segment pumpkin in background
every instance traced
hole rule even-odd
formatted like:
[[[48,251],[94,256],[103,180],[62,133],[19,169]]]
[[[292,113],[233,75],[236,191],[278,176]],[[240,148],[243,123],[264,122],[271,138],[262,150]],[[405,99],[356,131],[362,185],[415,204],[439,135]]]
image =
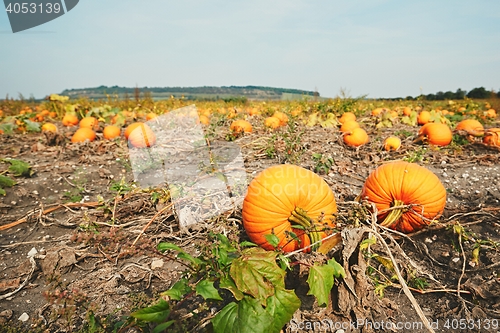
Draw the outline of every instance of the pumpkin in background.
[[[342,124],[340,128],[340,132],[344,132],[343,133],[352,131],[353,130],[360,127],[359,123],[355,120],[349,120],[342,123]]]
[[[464,131],[468,133],[469,135],[478,136],[482,136],[484,133],[484,128],[482,124],[477,120],[473,119],[464,119],[458,123],[455,129],[458,131]]]
[[[351,131],[344,134],[343,139],[344,143],[349,146],[354,147],[358,147],[365,144],[369,142],[369,137],[365,130],[361,128],[357,127],[359,128],[355,128]]]
[[[483,138],[483,143],[493,146],[500,146],[500,128],[491,128],[487,130],[486,129],[485,135]]]
[[[272,129],[276,129],[276,128],[280,127],[280,121],[278,118],[274,117],[267,117],[265,120],[265,126]]]
[[[386,138],[384,142],[384,150],[389,151],[395,151],[399,149],[401,145],[401,140],[397,137],[393,136],[389,136],[391,137]]]
[[[356,117],[354,113],[350,112],[346,112],[339,118],[339,122],[342,124],[346,123],[345,122],[353,120],[356,121]]]
[[[266,240],[266,235],[275,235],[279,241],[278,247],[285,252],[289,252],[306,247],[322,238],[335,227],[335,216],[337,208],[333,192],[323,179],[311,171],[295,165],[278,165],[267,168],[257,175],[249,185],[247,194],[244,200],[242,209],[243,225],[251,241],[269,251],[275,248]],[[293,228],[294,225],[301,226],[301,228]]]
[[[138,127],[142,124],[144,124],[141,122],[134,122],[126,127],[124,133],[125,138],[128,139],[130,134],[134,129]]]
[[[417,117],[417,123],[420,125],[424,125],[428,123],[429,123],[431,116],[430,112],[424,110],[419,113]]]
[[[75,126],[79,124],[79,120],[77,116],[72,114],[65,114],[65,115],[62,120],[62,124],[65,126]]]
[[[199,120],[201,124],[205,125],[209,125],[210,124],[210,120],[209,117],[203,114],[199,116]]]
[[[417,141],[422,141],[428,143],[432,145],[441,146],[445,146],[451,143],[453,136],[452,132],[448,125],[440,123],[428,123],[420,128],[418,135]]]
[[[121,132],[121,130],[118,126],[112,125],[107,125],[103,130],[103,137],[108,140],[110,140],[120,136]]]
[[[230,130],[234,133],[251,133],[252,131],[252,127],[251,123],[245,120],[237,120],[233,122],[232,122],[230,126]]]
[[[284,113],[279,111],[277,111],[273,114],[272,118],[273,117],[277,118],[280,122],[280,126],[286,126],[289,120],[288,116]]]
[[[437,176],[429,170],[414,163],[400,161],[385,164],[374,170],[367,178],[361,192],[359,198],[375,204],[377,211],[377,219],[381,225],[401,232],[410,233],[422,229],[435,219],[439,218],[443,211],[446,203],[446,190]]]
[[[86,127],[82,128],[79,128],[73,135],[71,139],[71,142],[75,143],[80,142],[85,142],[86,140],[90,141],[94,141],[96,137],[96,133],[91,129]]]
[[[141,123],[137,126],[135,126],[128,136],[128,141],[130,146],[138,148],[144,148],[153,146],[156,142],[156,137],[154,133],[148,125],[144,123]]]
[[[57,133],[58,131],[57,126],[55,124],[51,123],[46,123],[41,127],[42,132],[50,132]]]
[[[157,114],[153,112],[150,112],[146,114],[146,120],[148,120],[148,121],[153,119],[159,116]]]
[[[80,120],[79,125],[80,128],[89,128],[94,130],[98,128],[98,120],[94,117],[85,117]]]

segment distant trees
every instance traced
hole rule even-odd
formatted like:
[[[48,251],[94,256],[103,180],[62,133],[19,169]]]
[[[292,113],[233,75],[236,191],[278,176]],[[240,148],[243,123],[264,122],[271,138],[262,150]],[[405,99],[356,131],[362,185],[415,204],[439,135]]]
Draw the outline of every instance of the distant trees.
[[[487,91],[484,87],[478,87],[480,88],[475,88],[468,92],[467,95],[468,98],[479,99],[483,99],[487,98],[491,96],[491,92]]]

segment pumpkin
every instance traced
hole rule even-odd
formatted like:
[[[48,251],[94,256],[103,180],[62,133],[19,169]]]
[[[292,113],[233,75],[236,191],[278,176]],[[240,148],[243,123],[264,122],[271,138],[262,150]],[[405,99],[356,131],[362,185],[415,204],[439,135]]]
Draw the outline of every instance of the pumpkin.
[[[158,116],[157,114],[153,112],[150,112],[146,114],[146,120],[148,120],[148,121],[153,119],[157,117]]]
[[[383,108],[376,108],[374,109],[373,109],[371,113],[373,117],[374,116],[378,116],[383,112],[386,110]]]
[[[424,110],[419,113],[417,117],[417,123],[420,125],[424,125],[428,123],[429,123],[431,116],[430,112]]]
[[[140,122],[134,122],[126,127],[124,133],[125,138],[128,139],[131,132],[136,128],[142,124],[144,123]]]
[[[403,110],[403,115],[408,116],[410,116],[412,112],[412,109],[409,107],[404,107]]]
[[[85,128],[96,129],[98,126],[98,120],[94,117],[85,117],[80,120],[79,125],[80,128]]]
[[[150,147],[156,143],[156,137],[154,133],[148,125],[144,123],[140,123],[138,126],[134,127],[132,131],[129,133],[128,138],[129,145],[133,147],[140,148]]]
[[[280,127],[280,121],[278,118],[274,117],[267,117],[265,120],[265,126],[272,129],[276,129],[276,128]]]
[[[356,118],[356,117],[354,113],[350,112],[345,112],[339,119],[339,121],[342,125],[343,124],[348,121],[354,120],[355,122]]]
[[[482,136],[484,133],[484,128],[482,124],[477,120],[473,119],[464,119],[457,124],[456,129],[458,131],[464,131],[468,133],[469,135],[478,136]]]
[[[71,142],[75,143],[80,142],[85,142],[86,140],[90,141],[94,141],[96,137],[96,133],[91,129],[86,127],[82,127],[84,128],[79,128],[73,135],[71,139]]]
[[[79,120],[77,116],[73,114],[65,114],[65,115],[62,120],[62,124],[65,126],[75,126],[79,124]]]
[[[41,127],[42,132],[50,132],[57,133],[58,131],[57,126],[55,124],[51,123],[46,123]]]
[[[107,125],[103,130],[103,137],[106,139],[110,140],[120,136],[121,132],[121,130],[118,126],[112,125]]]
[[[278,248],[286,252],[294,251],[308,246],[313,242],[319,241],[335,227],[335,216],[337,208],[333,192],[323,179],[312,171],[293,165],[278,165],[267,168],[256,176],[249,185],[242,207],[243,226],[251,241],[268,250],[275,249],[266,239],[266,235],[274,234],[279,239]],[[294,224],[301,227],[294,229]]]
[[[432,145],[441,146],[445,146],[451,143],[453,134],[452,134],[451,130],[448,125],[440,123],[428,123],[420,128],[418,135],[417,141],[423,141]]]
[[[351,131],[344,134],[343,139],[344,143],[349,146],[354,147],[358,147],[365,144],[369,142],[369,137],[365,130],[361,128],[357,127],[359,128],[355,128]]]
[[[446,201],[446,190],[437,176],[429,170],[417,164],[402,161],[386,163],[374,170],[366,179],[359,198],[375,204],[377,211],[378,222],[383,226],[405,233],[415,232],[423,228],[435,219],[439,218],[444,209]]]
[[[386,138],[384,142],[384,150],[389,151],[395,151],[399,149],[401,145],[401,140],[397,137],[393,136],[389,136],[391,137]]]
[[[203,114],[199,116],[199,120],[201,124],[205,125],[209,125],[210,124],[210,120],[209,117]]]
[[[487,130],[486,129],[485,135],[483,138],[483,143],[493,146],[500,146],[500,128],[491,128]]]
[[[358,128],[360,127],[359,123],[355,120],[349,120],[341,124],[340,131],[343,132],[343,133],[352,131],[353,129]]]
[[[230,130],[234,133],[251,133],[252,131],[252,127],[251,123],[245,120],[237,120],[233,122],[232,122],[230,126]]]
[[[288,117],[285,113],[278,111],[276,111],[273,115],[273,117],[278,118],[280,122],[280,126],[285,126],[288,122],[289,118]]]

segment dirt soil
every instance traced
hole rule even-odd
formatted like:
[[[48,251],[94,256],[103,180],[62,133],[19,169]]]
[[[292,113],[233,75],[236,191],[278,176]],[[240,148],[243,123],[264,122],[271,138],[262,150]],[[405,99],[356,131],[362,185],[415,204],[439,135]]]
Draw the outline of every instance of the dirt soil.
[[[133,181],[126,142],[98,140],[92,143],[72,144],[66,139],[72,130],[60,128],[65,135],[55,139],[40,133],[20,135],[0,135],[0,157],[20,159],[32,165],[34,173],[30,178],[16,177],[17,185],[6,189],[7,195],[0,198],[0,226],[19,221],[17,225],[0,231],[0,330],[59,332],[82,331],[91,311],[105,326],[154,301],[160,292],[169,288],[180,276],[183,267],[177,262],[169,260],[154,249],[160,241],[169,241],[194,251],[196,245],[207,241],[207,231],[225,232],[233,239],[247,239],[241,224],[241,208],[188,230],[180,231],[173,210],[165,210],[133,245],[141,231],[165,203],[153,204],[150,192],[137,190],[119,195],[109,187],[123,178],[128,185]],[[354,149],[345,146],[338,131],[321,127],[303,128],[299,126],[296,137],[273,136],[261,128],[254,128],[254,133],[237,138],[234,142],[241,147],[249,180],[261,170],[275,164],[291,162],[313,170],[319,163],[314,153],[334,159],[331,167],[320,174],[335,193],[340,212],[346,215],[369,173],[382,163],[411,156],[438,176],[448,191],[446,210],[439,223],[409,237],[393,234],[388,243],[407,275],[412,269],[419,281],[426,281],[422,292],[413,284],[412,294],[436,332],[499,332],[500,308],[500,150],[477,143],[438,149],[412,143],[413,136],[407,136],[400,151],[387,153],[381,149],[383,137],[402,129],[397,127],[369,132],[372,139],[367,145]],[[287,332],[390,332],[399,330],[376,326],[385,321],[407,325],[398,331],[415,332],[425,331],[413,306],[397,281],[385,286],[380,274],[368,274],[367,263],[384,273],[384,267],[366,259],[358,250],[344,248],[336,254],[343,257],[352,283],[337,281],[332,296],[332,305],[318,309],[299,270],[291,273],[288,283],[301,298],[302,306],[283,330]],[[197,325],[188,330],[210,331],[209,325]],[[357,232],[343,235],[359,239],[368,235]],[[352,325],[355,320],[371,320],[371,324]],[[0,163],[0,173],[8,169],[9,163]],[[456,232],[458,224],[464,231],[460,240]],[[473,256],[474,248],[480,248],[476,261]],[[384,255],[382,246],[372,250]]]

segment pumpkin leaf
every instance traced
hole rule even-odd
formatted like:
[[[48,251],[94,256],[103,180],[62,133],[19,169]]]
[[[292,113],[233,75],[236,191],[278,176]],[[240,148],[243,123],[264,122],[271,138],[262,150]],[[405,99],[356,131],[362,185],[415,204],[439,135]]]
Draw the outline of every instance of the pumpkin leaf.
[[[284,282],[285,271],[280,268],[276,262],[276,252],[269,251],[259,248],[250,248],[244,250],[241,256],[233,261],[230,270],[230,274],[239,290],[243,292],[251,295],[257,299],[265,306],[267,298],[275,293],[275,287],[285,287]]]
[[[395,270],[394,266],[392,262],[389,258],[375,254],[372,257],[378,261],[381,264],[388,270],[391,272],[395,272]]]
[[[364,240],[360,243],[360,250],[362,251],[368,249],[369,246],[372,245],[376,244],[376,237],[374,236],[370,236],[370,237]]]
[[[0,124],[0,130],[1,130],[6,134],[11,134],[13,133],[16,126],[14,123],[7,122],[5,123]]]
[[[177,300],[181,300],[182,296],[183,296],[191,291],[191,289],[188,284],[187,280],[183,278],[175,283],[169,290],[163,292],[162,295],[171,297],[170,298],[170,299]]]
[[[6,176],[0,174],[0,188],[11,187],[15,185],[16,183],[14,180]]]
[[[163,332],[175,322],[174,320],[170,320],[170,321],[162,323],[156,326],[151,332],[152,333],[159,333]]]
[[[412,111],[409,116],[403,116],[401,119],[401,123],[412,126],[416,126],[417,122],[418,115],[416,111]]]
[[[334,278],[335,268],[328,264],[326,265],[320,265],[316,263],[310,269],[308,278],[307,282],[310,288],[307,295],[314,295],[317,299],[319,306],[323,307],[327,305],[329,300],[329,295],[332,288],[334,284]]]
[[[326,254],[336,246],[336,245],[340,243],[342,239],[340,233],[337,233],[331,237],[324,239],[323,241],[317,250],[317,252],[324,254]]]
[[[244,295],[236,286],[235,284],[230,278],[226,277],[221,277],[219,287],[225,289],[229,290],[233,295],[235,299],[239,301],[243,299]]]
[[[278,331],[273,331],[273,318],[261,305],[259,301],[253,298],[246,296],[239,303],[232,302],[225,306],[211,321],[213,325],[214,332],[223,333],[232,333],[236,332],[241,333],[270,332],[280,332]]]
[[[222,299],[217,290],[214,286],[214,282],[206,279],[204,279],[199,282],[196,286],[196,294],[202,296],[205,300],[207,299],[222,300]]]
[[[296,310],[300,308],[301,302],[299,298],[298,298],[293,290],[287,290],[280,288],[278,288],[273,296],[268,298],[267,303],[266,312],[270,314],[273,319],[272,324],[271,332],[280,332],[281,328],[292,319],[292,317]]]
[[[338,278],[340,277],[344,278],[346,277],[346,273],[343,267],[333,258],[329,260],[328,259],[327,264],[330,266],[334,268],[334,272],[333,276]]]
[[[41,130],[41,124],[37,122],[32,121],[28,119],[24,120],[24,121],[26,125],[26,130],[29,132],[40,132]]]
[[[160,323],[167,319],[170,313],[169,303],[162,299],[156,304],[139,310],[131,314],[132,317],[145,321],[150,322]]]
[[[0,188],[0,195],[5,196],[6,195],[6,191],[2,188]]]
[[[197,267],[205,263],[201,260],[192,256],[176,245],[171,243],[166,242],[162,242],[158,244],[157,248],[160,252],[164,252],[168,250],[173,250],[179,252],[177,256],[179,259],[183,259],[192,263]]]
[[[318,112],[315,112],[308,116],[307,123],[306,121],[306,126],[311,127],[315,126],[318,122]]]
[[[333,113],[329,113],[325,116],[327,117],[320,117],[320,119],[319,123],[321,127],[326,128],[331,128],[336,126],[340,123],[339,122],[336,117]]]
[[[272,234],[268,234],[264,235],[265,238],[268,243],[275,248],[278,247],[280,241],[278,237],[276,235]]]
[[[34,173],[34,171],[30,168],[32,168],[29,164],[21,160],[8,158],[9,159],[4,159],[1,161],[7,162],[11,164],[7,170],[15,176],[31,177]]]

